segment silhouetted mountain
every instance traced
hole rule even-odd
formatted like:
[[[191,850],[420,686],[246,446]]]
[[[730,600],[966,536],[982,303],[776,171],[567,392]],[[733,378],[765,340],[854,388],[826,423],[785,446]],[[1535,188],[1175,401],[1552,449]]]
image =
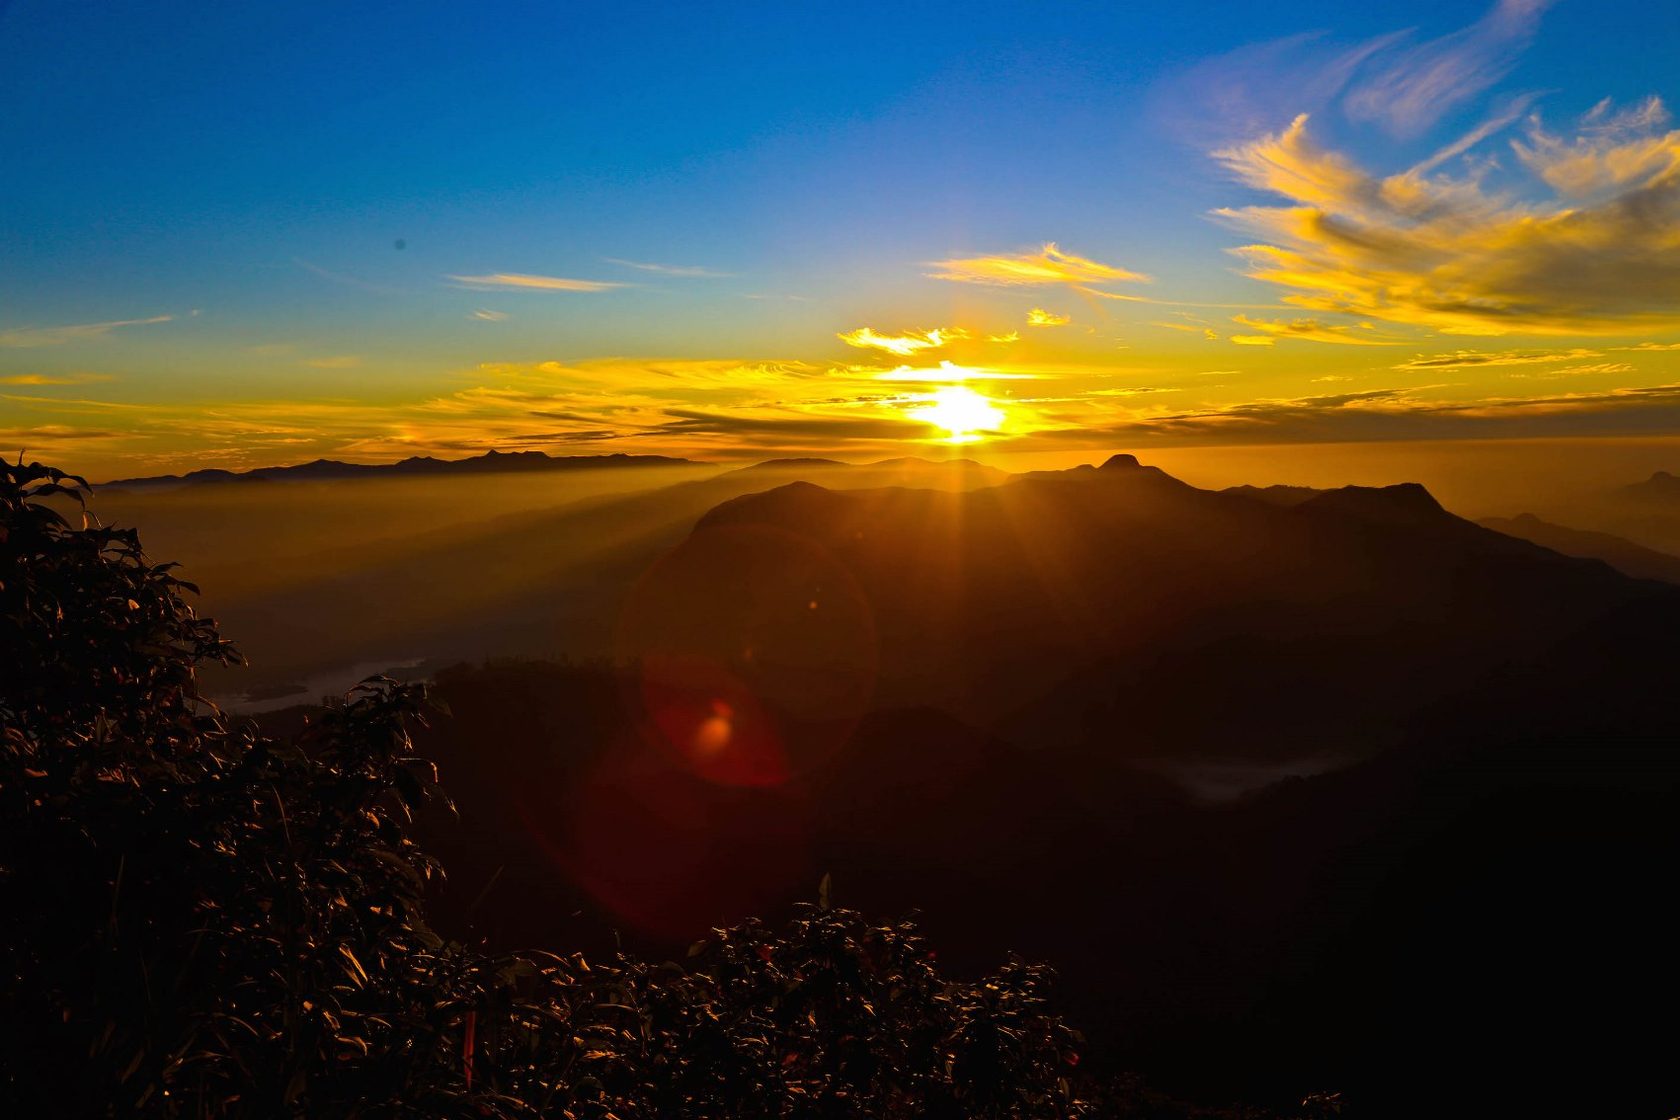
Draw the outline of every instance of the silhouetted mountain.
[[[1623,496],[1637,500],[1669,503],[1680,502],[1680,477],[1669,472],[1660,470],[1653,473],[1647,480],[1621,488],[1620,492]]]
[[[898,459],[881,463],[771,462],[680,482],[561,502],[563,489],[544,507],[435,528],[406,530],[393,521],[389,535],[337,545],[328,536],[310,552],[278,561],[256,533],[214,533],[245,505],[204,507],[206,561],[190,557],[189,572],[206,590],[205,608],[239,633],[253,666],[237,675],[239,690],[317,679],[334,666],[365,666],[505,655],[598,655],[611,653],[618,607],[633,584],[711,508],[732,498],[810,477],[834,489],[897,485],[949,490],[983,486],[1012,476],[971,462]],[[316,521],[329,514],[334,503],[369,495],[364,505],[380,500],[380,489],[345,486],[342,498],[315,498]],[[159,494],[152,506],[193,503],[222,492],[218,489]],[[326,648],[318,636],[332,627],[341,638]],[[455,499],[469,507],[483,499],[462,493]]]
[[[1102,467],[1028,474],[1000,486],[960,493],[891,489],[839,492],[804,482],[726,502],[709,513],[663,569],[672,587],[713,589],[703,605],[674,593],[660,600],[693,616],[671,624],[698,643],[686,652],[757,679],[781,647],[797,647],[803,624],[790,614],[784,632],[761,620],[753,641],[757,667],[738,664],[739,620],[776,612],[742,581],[788,539],[817,550],[853,594],[879,638],[876,695],[886,705],[932,705],[1027,743],[1134,758],[1215,761],[1359,756],[1402,738],[1408,722],[1497,672],[1569,643],[1578,632],[1637,600],[1680,621],[1680,595],[1628,581],[1601,564],[1571,559],[1454,517],[1419,486],[1333,489],[1288,508],[1239,494],[1200,491],[1124,456]]]
[[[1680,584],[1680,557],[1647,548],[1613,534],[1569,528],[1546,521],[1532,514],[1526,513],[1514,518],[1482,518],[1478,524],[1498,532],[1530,541],[1565,555],[1601,560],[1627,575],[1637,578],[1662,580]]]
[[[176,475],[121,479],[102,484],[102,489],[139,490],[237,482],[282,481],[312,481],[385,477],[431,477],[447,475],[541,471],[587,470],[610,468],[699,465],[695,461],[654,455],[550,456],[541,451],[503,452],[492,450],[483,455],[459,460],[446,460],[429,457],[411,457],[392,464],[362,464],[323,459],[291,466],[258,468],[243,472],[207,469]]]
[[[1241,485],[1226,488],[1221,492],[1234,495],[1247,497],[1284,506],[1297,505],[1319,495],[1325,491],[1309,487],[1285,485],[1272,485],[1264,487],[1249,485]]]

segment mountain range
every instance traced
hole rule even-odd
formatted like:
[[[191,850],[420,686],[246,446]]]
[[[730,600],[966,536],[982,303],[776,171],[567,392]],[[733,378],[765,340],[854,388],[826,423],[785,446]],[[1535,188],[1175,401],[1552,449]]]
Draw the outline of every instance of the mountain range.
[[[557,492],[545,505],[276,556],[286,534],[257,521],[187,569],[206,586],[206,607],[274,680],[315,671],[324,645],[363,662],[423,657],[448,712],[418,734],[462,812],[428,821],[429,843],[451,870],[437,916],[448,936],[494,944],[632,945],[674,958],[708,928],[787,906],[829,872],[841,903],[887,916],[915,907],[954,969],[992,968],[1009,951],[1056,964],[1070,1015],[1114,1063],[1146,1070],[1177,1092],[1284,1104],[1311,1087],[1345,1088],[1367,1117],[1602,1114],[1608,1098],[1643,1116],[1673,1113],[1666,1060],[1680,1036],[1666,1018],[1621,1015],[1632,990],[1662,1009],[1680,996],[1663,889],[1680,854],[1680,713],[1669,698],[1679,667],[1680,587],[1616,570],[1619,544],[1517,520],[1518,536],[1453,515],[1420,486],[1203,490],[1120,454],[1098,467],[1012,474],[966,462],[785,460],[610,493]],[[308,492],[310,504],[345,500],[354,482]],[[187,508],[224,513],[205,487]]]
[[[541,451],[500,452],[493,449],[483,455],[456,460],[446,460],[428,456],[407,458],[391,464],[363,464],[321,459],[298,465],[256,468],[239,473],[212,467],[182,474],[117,479],[101,484],[101,490],[163,490],[181,487],[238,483],[320,481],[375,478],[436,477],[440,476],[702,465],[692,460],[652,455],[551,456]]]

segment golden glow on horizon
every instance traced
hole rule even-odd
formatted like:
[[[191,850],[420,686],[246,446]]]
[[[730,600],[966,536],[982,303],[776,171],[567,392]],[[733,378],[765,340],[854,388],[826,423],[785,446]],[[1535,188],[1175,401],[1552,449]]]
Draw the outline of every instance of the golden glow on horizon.
[[[947,443],[975,442],[983,438],[981,433],[994,433],[1001,427],[1006,415],[993,401],[965,385],[954,385],[936,390],[923,405],[907,410],[908,416],[934,425],[948,432]]]

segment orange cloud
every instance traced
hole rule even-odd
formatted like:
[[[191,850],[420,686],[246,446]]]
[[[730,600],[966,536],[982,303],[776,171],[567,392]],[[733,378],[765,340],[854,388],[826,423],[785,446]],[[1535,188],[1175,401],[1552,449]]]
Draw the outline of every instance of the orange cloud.
[[[1070,316],[1056,314],[1039,307],[1035,307],[1028,312],[1027,321],[1028,326],[1043,327],[1057,327],[1066,325],[1072,321]]]
[[[1680,325],[1680,131],[1650,136],[1662,115],[1646,107],[1630,115],[1588,114],[1574,143],[1546,139],[1537,129],[1519,153],[1544,182],[1560,193],[1592,192],[1582,200],[1529,203],[1485,189],[1476,171],[1461,177],[1410,172],[1374,177],[1340,154],[1321,148],[1308,139],[1304,115],[1282,132],[1216,154],[1239,178],[1253,187],[1284,196],[1291,204],[1220,210],[1221,217],[1263,239],[1235,250],[1252,277],[1287,289],[1286,302],[1314,311],[1346,313],[1458,335],[1547,334],[1614,334]]]
[[[1558,362],[1599,356],[1597,351],[1581,348],[1565,350],[1512,350],[1500,352],[1461,350],[1439,355],[1419,355],[1392,368],[1403,370],[1457,369],[1491,366],[1503,366]]]
[[[1385,346],[1397,344],[1396,340],[1375,336],[1360,336],[1357,329],[1370,329],[1368,324],[1361,324],[1359,328],[1343,325],[1326,324],[1317,319],[1263,320],[1240,314],[1232,317],[1233,321],[1244,327],[1261,332],[1257,335],[1232,335],[1229,340],[1240,345],[1273,345],[1277,339],[1287,339],[1346,345],[1369,346]]]
[[[66,386],[108,381],[112,380],[111,375],[93,373],[43,374],[42,373],[13,375],[0,377],[0,385],[26,387],[57,386]]]
[[[625,287],[622,283],[522,274],[496,273],[476,276],[460,275],[449,275],[449,279],[461,286],[477,290],[517,290],[583,292],[596,292]]]
[[[1062,251],[1055,242],[1047,243],[1036,253],[959,258],[932,263],[939,271],[928,274],[933,278],[952,281],[1003,286],[1068,285],[1077,286],[1099,284],[1118,281],[1147,282],[1150,278],[1144,274],[1105,264]]]

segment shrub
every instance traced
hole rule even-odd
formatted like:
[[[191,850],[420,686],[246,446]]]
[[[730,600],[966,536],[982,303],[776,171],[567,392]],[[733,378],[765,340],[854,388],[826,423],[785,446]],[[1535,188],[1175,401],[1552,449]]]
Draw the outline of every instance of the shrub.
[[[135,532],[68,520],[48,503],[85,497],[83,480],[21,461],[0,475],[0,962],[8,995],[0,1036],[0,1093],[24,1115],[625,1117],[1069,1117],[1087,1112],[1069,1078],[1080,1041],[1045,1005],[1046,971],[1016,960],[979,983],[943,979],[909,923],[874,925],[852,912],[810,904],[780,930],[753,923],[714,932],[680,965],[530,952],[492,957],[437,938],[420,912],[425,883],[441,870],[411,839],[414,812],[440,794],[432,764],[414,754],[408,732],[428,711],[423,687],[378,678],[365,683],[286,742],[225,716],[197,692],[197,668],[239,656],[182,598],[195,589],[145,557]]]

